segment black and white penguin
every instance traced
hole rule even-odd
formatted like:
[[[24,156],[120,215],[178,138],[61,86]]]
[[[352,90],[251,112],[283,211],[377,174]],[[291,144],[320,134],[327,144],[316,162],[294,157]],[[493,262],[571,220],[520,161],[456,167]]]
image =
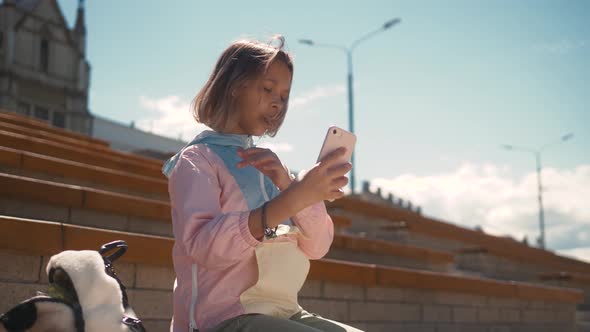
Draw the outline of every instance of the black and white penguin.
[[[21,303],[0,317],[0,332],[39,332],[43,331],[84,332],[102,332],[107,331],[122,332],[145,331],[141,323],[128,305],[125,289],[113,272],[109,261],[104,259],[97,251],[83,250],[85,251],[65,251],[53,256],[47,266],[49,289],[47,294],[40,294]]]

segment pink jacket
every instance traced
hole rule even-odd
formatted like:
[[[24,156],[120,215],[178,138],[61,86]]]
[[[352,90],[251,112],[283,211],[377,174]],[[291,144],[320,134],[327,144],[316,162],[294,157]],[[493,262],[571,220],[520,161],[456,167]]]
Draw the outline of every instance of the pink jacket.
[[[252,167],[238,169],[234,166],[242,159],[237,156],[237,147],[247,148],[252,146],[250,137],[240,135],[228,135],[211,132],[200,135],[176,156],[169,173],[169,192],[171,201],[173,229],[175,240],[173,251],[173,261],[177,279],[174,287],[173,332],[190,331],[190,327],[204,331],[226,320],[245,313],[239,295],[257,282],[258,274],[255,249],[260,242],[251,235],[248,226],[249,211],[278,194],[276,187],[268,185],[270,180]],[[286,235],[275,240],[296,242],[299,249],[310,259],[319,259],[326,254],[333,240],[333,224],[326,210],[324,203],[320,202],[301,211],[284,223],[292,222],[299,228],[303,236]]]

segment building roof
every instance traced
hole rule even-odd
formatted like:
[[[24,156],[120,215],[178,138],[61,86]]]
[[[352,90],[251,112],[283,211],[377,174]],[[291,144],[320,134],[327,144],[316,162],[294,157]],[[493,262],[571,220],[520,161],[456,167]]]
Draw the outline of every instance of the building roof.
[[[15,0],[11,1],[2,1],[1,6],[12,4],[23,14],[15,23],[15,29],[18,29],[25,21],[30,16],[35,16],[34,11],[40,5],[43,0]],[[75,32],[69,28],[64,16],[59,5],[56,0],[45,0],[50,2],[57,10],[61,23],[60,28],[64,30],[69,45],[71,45],[82,58],[85,55],[79,50],[75,41],[74,40],[72,34]],[[76,32],[80,32],[85,33],[85,28],[84,24],[83,11],[79,9],[77,17],[77,28]],[[79,5],[80,6],[84,5],[82,1]]]

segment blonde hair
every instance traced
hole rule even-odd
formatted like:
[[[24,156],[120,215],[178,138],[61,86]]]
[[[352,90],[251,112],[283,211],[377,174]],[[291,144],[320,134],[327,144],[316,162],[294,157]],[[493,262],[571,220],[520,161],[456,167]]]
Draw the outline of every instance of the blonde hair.
[[[293,63],[291,55],[284,50],[285,38],[280,35],[276,35],[267,44],[254,40],[239,40],[234,42],[225,49],[217,61],[214,69],[206,83],[193,100],[191,108],[193,116],[196,121],[204,124],[217,131],[222,131],[235,121],[235,101],[234,92],[248,80],[256,79],[266,72],[268,68],[275,60],[284,62],[293,75]],[[287,110],[287,102],[282,111],[277,115],[272,128],[265,133],[273,138],[282,124]],[[274,41],[278,41],[278,45],[273,45]]]

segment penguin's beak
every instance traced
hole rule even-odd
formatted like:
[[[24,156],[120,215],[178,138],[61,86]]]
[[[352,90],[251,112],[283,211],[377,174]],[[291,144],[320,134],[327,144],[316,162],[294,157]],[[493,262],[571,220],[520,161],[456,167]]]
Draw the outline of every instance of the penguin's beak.
[[[51,268],[48,274],[49,287],[47,295],[51,297],[60,299],[65,302],[75,306],[75,304],[79,306],[79,302],[76,290],[71,279],[68,274],[64,269],[59,267],[55,268]]]

